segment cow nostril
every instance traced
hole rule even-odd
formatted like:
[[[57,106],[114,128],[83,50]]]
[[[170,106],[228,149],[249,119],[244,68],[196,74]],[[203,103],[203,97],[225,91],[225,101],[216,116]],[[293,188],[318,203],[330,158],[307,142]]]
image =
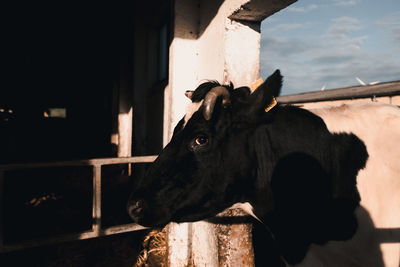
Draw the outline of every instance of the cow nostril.
[[[132,207],[130,211],[133,216],[136,216],[142,212],[143,208],[139,206],[135,207]]]
[[[139,200],[133,203],[128,205],[128,213],[133,220],[135,221],[139,218],[142,211],[143,211],[144,206],[144,202],[143,200]]]

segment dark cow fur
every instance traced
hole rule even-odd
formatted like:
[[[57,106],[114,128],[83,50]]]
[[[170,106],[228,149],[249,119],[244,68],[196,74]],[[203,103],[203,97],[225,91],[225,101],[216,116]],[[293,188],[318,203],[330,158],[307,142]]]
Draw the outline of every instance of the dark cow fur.
[[[271,241],[269,251],[274,250],[290,264],[298,263],[303,259],[311,243],[323,244],[330,240],[345,240],[351,238],[358,226],[353,212],[361,200],[356,187],[356,177],[359,170],[363,168],[368,157],[365,145],[353,134],[331,134],[321,118],[308,111],[296,107],[278,105],[268,112],[263,111],[280,91],[282,80],[279,69],[251,94],[249,88],[243,87],[235,89],[231,86],[226,86],[230,94],[231,101],[223,106],[220,100],[216,105],[210,120],[204,118],[201,107],[186,124],[183,120],[176,126],[171,142],[166,146],[143,179],[138,180],[127,207],[134,222],[147,226],[160,226],[172,221],[177,222],[187,222],[205,219],[213,216],[236,203],[248,202],[252,205],[254,214],[263,222],[263,238]],[[209,90],[219,84],[209,81],[199,86],[192,96],[192,102],[200,102]],[[280,259],[274,259],[281,265]]]

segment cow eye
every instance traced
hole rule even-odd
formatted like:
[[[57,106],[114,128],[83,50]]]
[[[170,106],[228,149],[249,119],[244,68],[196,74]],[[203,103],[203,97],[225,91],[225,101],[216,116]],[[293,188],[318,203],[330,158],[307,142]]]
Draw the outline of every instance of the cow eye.
[[[190,150],[195,151],[196,151],[205,147],[208,145],[209,141],[208,137],[204,135],[198,135],[191,141],[189,146]]]
[[[204,136],[197,136],[199,137],[195,138],[195,145],[202,146],[206,145],[208,142],[208,138]]]

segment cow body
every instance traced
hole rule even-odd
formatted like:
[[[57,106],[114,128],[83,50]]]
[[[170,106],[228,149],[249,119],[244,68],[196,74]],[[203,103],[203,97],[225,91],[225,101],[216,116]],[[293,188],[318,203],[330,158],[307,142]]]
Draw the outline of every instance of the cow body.
[[[176,126],[172,139],[149,170],[145,178],[137,182],[128,206],[128,211],[135,222],[148,226],[160,226],[172,221],[179,222],[195,221],[211,217],[236,203],[242,203],[249,213],[261,221],[262,235],[270,243],[265,250],[255,249],[270,258],[264,261],[256,260],[260,265],[279,266],[284,262],[289,265],[310,266],[397,266],[399,259],[400,202],[399,171],[395,161],[398,157],[397,140],[399,136],[398,128],[400,115],[397,107],[377,105],[353,107],[345,106],[336,109],[308,111],[295,107],[277,106],[266,113],[265,109],[280,90],[282,79],[278,70],[251,94],[248,88],[222,87],[213,83],[202,84],[191,96],[193,103],[199,110],[186,117]],[[379,144],[383,140],[388,146]]]

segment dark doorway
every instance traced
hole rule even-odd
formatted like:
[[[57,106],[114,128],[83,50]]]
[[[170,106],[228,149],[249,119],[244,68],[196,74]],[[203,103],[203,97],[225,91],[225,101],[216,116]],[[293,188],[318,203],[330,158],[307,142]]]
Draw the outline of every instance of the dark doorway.
[[[169,1],[152,1],[150,5],[138,2],[122,5],[109,5],[103,4],[71,6],[32,4],[28,6],[10,7],[7,31],[4,39],[7,44],[7,75],[0,91],[0,163],[57,160],[116,156],[116,149],[111,142],[111,135],[117,132],[119,95],[120,86],[125,86],[132,92],[131,97],[134,110],[134,122],[133,147],[136,154],[158,153],[162,146],[162,129],[164,88],[167,81],[167,71],[169,36]]]
[[[110,4],[104,3],[71,5],[58,3],[32,3],[5,7],[6,30],[3,34],[6,72],[0,86],[0,164],[81,159],[118,156],[114,137],[118,133],[118,114],[121,110],[121,101],[133,107],[133,127],[132,140],[133,156],[156,153],[162,149],[162,136],[164,89],[168,81],[168,57],[170,17],[171,8],[170,1],[156,0],[144,3],[140,1],[131,1],[127,4]],[[93,219],[92,209],[93,199],[93,171],[91,166],[71,167],[59,167],[56,162],[57,167],[14,170],[10,167],[0,174],[0,183],[4,183],[0,212],[6,214],[7,219],[0,222],[4,227],[4,240],[6,245],[37,238],[44,238],[90,230]],[[136,233],[128,233],[102,239],[72,242],[75,251],[83,251],[74,265],[105,266],[103,262],[119,262],[122,257],[123,266],[130,266],[134,263],[142,234]],[[132,177],[124,164],[103,167],[101,188],[103,222],[102,227],[131,223],[125,211],[125,204],[128,197]],[[46,246],[14,253],[0,253],[0,261],[35,263],[28,256],[32,250],[43,266],[54,266],[53,259],[61,266],[60,262],[69,262],[71,256],[63,252],[48,253],[65,245]],[[108,243],[104,248],[87,244],[102,242]],[[122,253],[103,253],[110,248]],[[138,175],[137,167],[133,166],[133,174]],[[129,259],[124,258],[125,252]]]

